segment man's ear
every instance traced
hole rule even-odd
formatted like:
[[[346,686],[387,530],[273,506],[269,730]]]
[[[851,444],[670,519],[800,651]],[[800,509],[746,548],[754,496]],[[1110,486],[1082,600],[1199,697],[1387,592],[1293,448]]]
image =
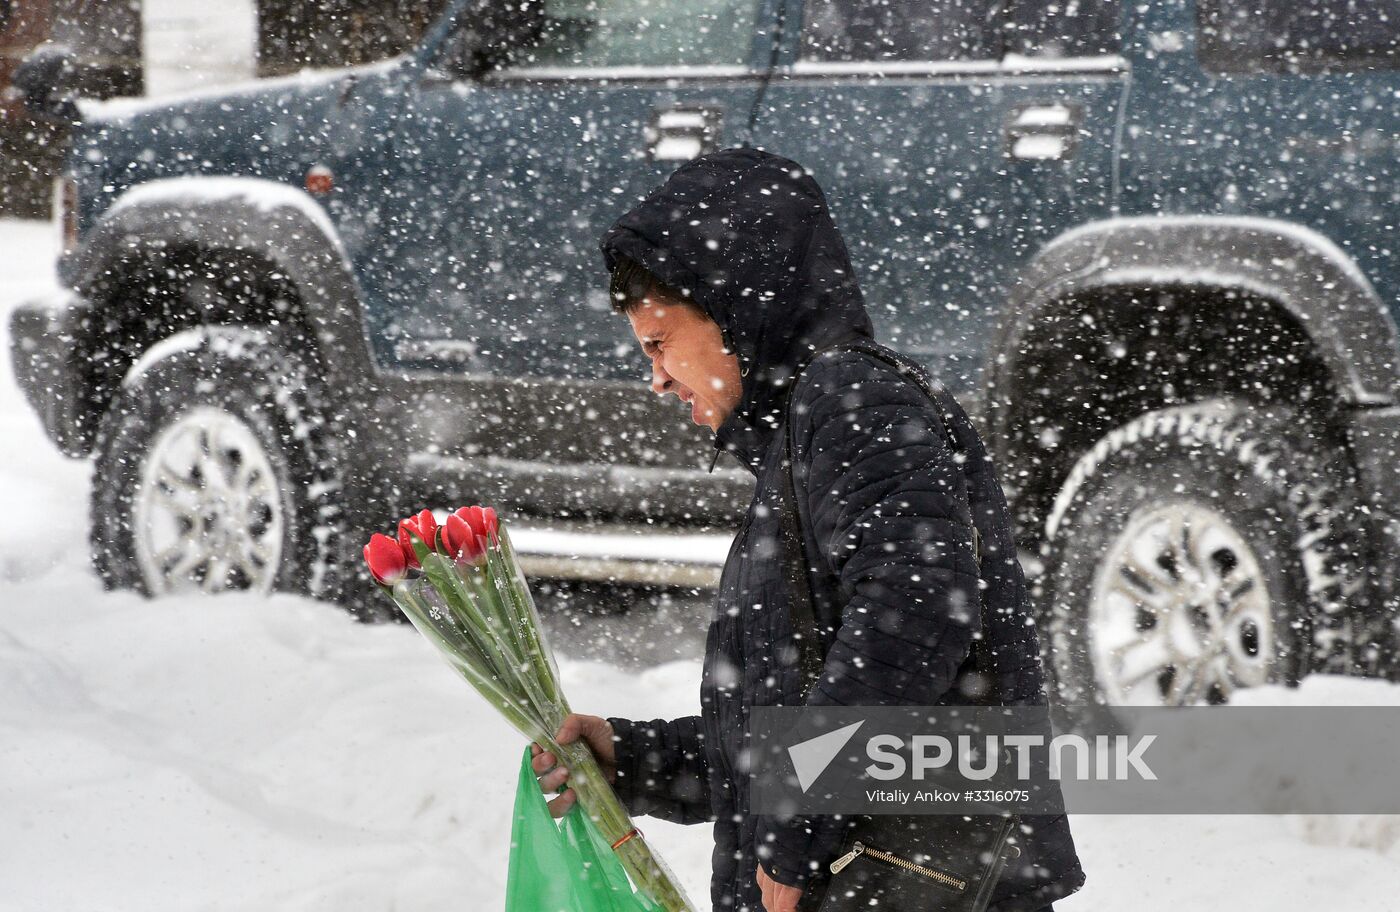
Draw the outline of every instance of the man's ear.
[[[727,353],[735,357],[737,365],[739,369],[741,377],[747,376],[748,370],[738,350],[737,344],[734,341],[732,334],[727,326],[720,325],[720,330],[723,344]]]

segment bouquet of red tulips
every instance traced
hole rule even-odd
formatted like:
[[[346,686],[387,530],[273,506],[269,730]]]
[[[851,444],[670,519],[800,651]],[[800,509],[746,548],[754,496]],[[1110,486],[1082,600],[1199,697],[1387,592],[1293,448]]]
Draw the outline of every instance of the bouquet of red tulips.
[[[557,666],[544,638],[535,604],[519,567],[506,529],[492,509],[475,506],[455,510],[441,525],[428,509],[399,523],[397,539],[375,533],[363,552],[375,581],[446,660],[522,734],[554,753],[570,771],[569,781],[589,822],[615,852],[640,894],[651,901],[643,905],[673,912],[692,909],[668,868],[648,849],[587,746],[580,740],[561,746],[553,736],[571,710],[561,688]]]

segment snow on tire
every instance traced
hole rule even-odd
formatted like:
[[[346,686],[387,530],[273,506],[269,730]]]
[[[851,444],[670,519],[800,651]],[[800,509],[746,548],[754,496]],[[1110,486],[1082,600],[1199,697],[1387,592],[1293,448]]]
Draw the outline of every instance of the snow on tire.
[[[340,596],[347,548],[341,478],[346,458],[339,438],[326,419],[332,413],[323,387],[280,329],[254,326],[206,326],[179,333],[155,345],[132,367],[99,424],[91,501],[90,541],[94,566],[107,588],[133,588],[150,596],[194,588],[214,593],[238,589],[299,592],[328,599]]]
[[[1234,689],[1268,683],[1293,684],[1311,670],[1347,671],[1348,609],[1362,588],[1361,531],[1353,522],[1357,489],[1344,454],[1308,434],[1309,424],[1289,409],[1215,399],[1146,413],[1102,438],[1075,464],[1048,517],[1040,613],[1049,670],[1065,725],[1113,730],[1114,716],[1105,706],[1140,704],[1176,705],[1227,702]]]

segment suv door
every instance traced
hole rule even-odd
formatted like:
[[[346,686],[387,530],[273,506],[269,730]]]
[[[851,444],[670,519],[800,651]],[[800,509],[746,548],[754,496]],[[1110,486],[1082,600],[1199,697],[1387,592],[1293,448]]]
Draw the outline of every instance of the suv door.
[[[994,322],[1017,271],[1041,245],[1067,228],[1110,211],[1111,206],[1114,127],[1127,74],[1116,55],[1117,2],[1094,0],[1051,15],[1043,3],[990,0],[789,0],[787,38],[755,123],[755,143],[775,151],[792,150],[826,190],[851,252],[879,337],[919,358],[954,388],[975,394]]]
[[[624,319],[611,313],[597,242],[610,223],[682,163],[706,151],[745,142],[753,107],[770,60],[775,0],[545,0],[537,39],[502,50],[487,72],[469,78],[470,62],[454,57],[466,43],[447,39],[405,101],[393,129],[396,154],[383,165],[396,202],[382,221],[375,282],[385,293],[375,335],[391,341],[380,351],[392,368],[456,375],[466,383],[461,392],[481,420],[460,422],[462,438],[447,445],[464,455],[491,454],[493,475],[535,471],[548,475],[579,509],[610,509],[588,493],[590,480],[624,501],[612,464],[688,465],[701,479],[709,442],[674,409],[666,410],[646,391],[646,367]],[[653,511],[658,479],[647,477],[638,510]],[[541,489],[516,479],[512,500]],[[542,496],[534,505],[555,511],[560,505]],[[470,13],[456,27],[473,29]]]
[[[490,371],[511,376],[636,379],[637,361],[627,328],[611,318],[597,245],[603,229],[686,160],[745,140],[751,111],[771,54],[769,36],[758,28],[762,0],[543,0],[544,22],[539,40],[515,50],[475,83],[453,85],[443,102],[472,109],[488,129],[471,137],[473,166],[484,180],[472,189],[457,245],[477,283],[467,291],[471,305],[486,318],[485,332],[494,337]],[[464,149],[438,145],[445,167],[458,160]]]

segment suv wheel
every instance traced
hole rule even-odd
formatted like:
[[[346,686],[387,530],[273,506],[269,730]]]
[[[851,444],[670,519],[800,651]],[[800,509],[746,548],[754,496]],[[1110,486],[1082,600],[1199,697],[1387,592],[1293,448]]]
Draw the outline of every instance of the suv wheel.
[[[163,426],[149,444],[135,491],[131,522],[134,548],[145,589],[153,594],[165,594],[194,586],[211,594],[234,588],[270,592],[281,564],[286,522],[274,459],[256,433],[240,416],[223,408],[200,406],[183,411]]]
[[[152,596],[185,591],[289,591],[338,599],[345,575],[346,532],[342,485],[345,455],[326,418],[331,414],[323,387],[280,329],[248,326],[210,326],[187,331],[156,344],[128,374],[99,425],[91,502],[91,543],[94,566],[108,588],[131,588]]]
[[[1306,423],[1288,409],[1253,407],[1229,400],[1212,400],[1147,413],[1107,435],[1078,461],[1058,497],[1047,524],[1048,559],[1042,600],[1050,668],[1067,725],[1114,729],[1110,706],[1225,703],[1236,689],[1268,683],[1294,684],[1310,670],[1333,666],[1345,655],[1344,610],[1361,586],[1360,531],[1347,523],[1356,490],[1344,457],[1305,433]]]

